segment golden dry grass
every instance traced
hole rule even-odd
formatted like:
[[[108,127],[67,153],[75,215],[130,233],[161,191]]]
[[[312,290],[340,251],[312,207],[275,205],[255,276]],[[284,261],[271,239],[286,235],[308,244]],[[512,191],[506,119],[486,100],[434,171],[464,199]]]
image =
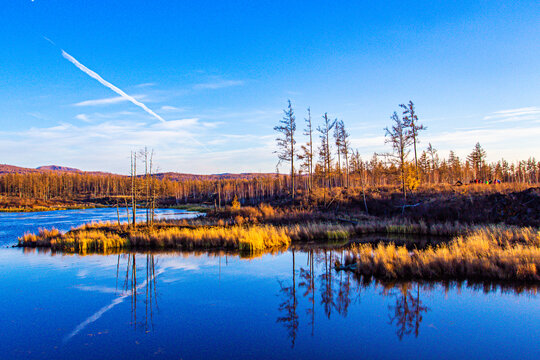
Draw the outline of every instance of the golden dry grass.
[[[345,265],[363,275],[392,279],[424,279],[429,280],[452,279],[478,279],[540,281],[540,230],[531,228],[506,228],[493,226],[474,230],[463,236],[458,236],[448,243],[439,245],[437,247],[410,251],[403,246],[398,247],[393,244],[381,244],[375,245],[363,244],[353,247],[351,254],[346,260]]]
[[[360,224],[312,223],[281,226],[252,224],[248,226],[223,224],[219,226],[206,224],[202,225],[198,222],[161,222],[152,227],[140,226],[134,230],[126,225],[118,226],[110,223],[88,224],[63,234],[56,230],[40,230],[38,234],[27,234],[19,239],[19,245],[26,247],[47,247],[54,250],[74,253],[99,252],[106,253],[116,249],[178,249],[183,250],[206,249],[226,249],[253,253],[286,248],[293,242],[299,243],[309,241],[337,242],[347,241],[353,236],[375,232],[434,235],[455,235],[451,241],[432,247],[409,251],[406,247],[380,243],[376,245],[368,244],[353,245],[344,265],[362,275],[391,279],[422,279],[429,280],[452,279],[475,279],[540,281],[540,231],[534,227],[485,226],[472,228],[456,223],[435,224],[400,222],[394,220],[366,221]]]
[[[258,252],[273,248],[286,247],[290,245],[291,240],[284,229],[270,226],[257,226],[243,227],[238,225],[227,227],[159,227],[151,228],[139,226],[136,230],[123,226],[114,226],[108,222],[104,224],[88,224],[63,234],[56,230],[40,230],[38,234],[26,234],[19,239],[19,245],[29,247],[49,247],[54,250],[81,253],[89,251],[106,252],[111,249],[132,248],[162,248],[177,249],[216,248],[235,249],[248,252]]]

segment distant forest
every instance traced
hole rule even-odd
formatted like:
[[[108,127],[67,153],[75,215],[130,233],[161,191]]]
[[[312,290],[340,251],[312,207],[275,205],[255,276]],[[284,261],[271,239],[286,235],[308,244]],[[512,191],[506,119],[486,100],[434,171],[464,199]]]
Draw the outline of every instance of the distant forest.
[[[534,157],[513,163],[503,159],[489,164],[486,160],[486,152],[478,142],[465,159],[461,159],[451,150],[447,158],[441,157],[431,143],[420,151],[422,132],[427,129],[420,123],[413,103],[400,105],[401,111],[392,113],[390,126],[384,129],[386,141],[391,145],[392,151],[387,153],[375,153],[368,159],[364,159],[357,150],[351,148],[348,131],[343,121],[323,115],[316,128],[308,108],[301,136],[297,136],[295,113],[289,100],[282,119],[274,129],[277,134],[277,164],[286,164],[289,170],[287,174],[247,174],[195,175],[172,173],[153,174],[148,164],[148,152],[138,152],[133,158],[135,165],[131,176],[94,172],[80,172],[73,169],[65,170],[6,171],[0,175],[0,194],[13,197],[41,199],[74,199],[110,197],[132,197],[137,193],[142,197],[169,198],[177,203],[207,202],[212,201],[219,205],[228,204],[236,197],[243,203],[255,203],[281,198],[334,192],[338,190],[354,193],[370,188],[385,186],[395,186],[405,195],[424,185],[483,183],[518,183],[533,184],[540,183],[540,164]],[[136,170],[137,161],[142,164],[140,174]],[[298,142],[299,138],[304,139],[303,143]]]

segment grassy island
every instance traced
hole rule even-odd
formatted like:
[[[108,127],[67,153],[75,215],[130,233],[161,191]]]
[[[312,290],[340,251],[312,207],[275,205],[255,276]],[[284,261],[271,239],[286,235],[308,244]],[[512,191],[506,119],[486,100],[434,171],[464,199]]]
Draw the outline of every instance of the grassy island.
[[[170,220],[134,226],[126,224],[102,223],[87,224],[64,233],[54,230],[40,230],[38,234],[27,234],[19,239],[19,247],[45,247],[53,250],[73,253],[100,252],[105,253],[112,250],[171,249],[187,250],[202,249],[222,249],[253,253],[286,249],[292,244],[314,243],[322,245],[334,242],[341,242],[348,253],[343,264],[336,264],[336,269],[352,271],[361,275],[390,279],[478,279],[540,281],[540,232],[537,228],[500,225],[470,225],[457,222],[433,223],[396,218],[384,219],[365,216],[361,218],[338,216],[332,213],[297,209],[276,209],[268,205],[263,204],[257,207],[227,208],[223,210],[209,212],[208,216],[189,220]],[[439,240],[431,245],[420,247],[411,242],[399,246],[390,241],[375,244],[362,242],[362,237],[367,234],[393,234],[426,235]]]

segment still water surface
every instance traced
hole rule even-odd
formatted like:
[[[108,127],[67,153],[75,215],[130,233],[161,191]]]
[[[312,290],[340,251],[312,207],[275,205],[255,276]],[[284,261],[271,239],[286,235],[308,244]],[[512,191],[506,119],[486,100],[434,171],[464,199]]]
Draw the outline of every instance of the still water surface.
[[[411,358],[443,358],[540,359],[540,298],[532,291],[517,287],[487,287],[469,284],[419,284],[415,283],[385,284],[370,280],[356,279],[353,275],[332,270],[332,262],[343,255],[341,250],[298,250],[247,258],[232,253],[128,253],[112,255],[66,255],[33,249],[2,248],[0,252],[0,359],[221,359],[244,358],[290,359]],[[25,217],[20,228],[33,226]]]
[[[96,208],[97,209],[62,210],[38,212],[4,213],[0,212],[0,246],[7,245],[12,245],[17,243],[17,238],[27,232],[37,232],[39,228],[44,228],[49,229],[53,227],[65,232],[73,227],[82,225],[89,222],[104,222],[108,221],[117,222],[119,216],[121,222],[127,222],[127,214],[125,209],[120,208],[118,213],[116,208]],[[199,213],[173,209],[156,209],[155,214],[157,219],[168,219],[191,218],[201,215]],[[146,220],[146,213],[144,209],[139,209],[137,216],[138,222]]]

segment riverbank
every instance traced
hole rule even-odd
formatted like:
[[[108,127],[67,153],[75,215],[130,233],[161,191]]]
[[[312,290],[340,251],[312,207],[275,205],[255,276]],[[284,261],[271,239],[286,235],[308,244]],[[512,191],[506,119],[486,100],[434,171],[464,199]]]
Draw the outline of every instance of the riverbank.
[[[38,199],[33,199],[14,197],[0,196],[0,212],[41,212],[45,211],[68,210],[88,209],[97,208],[108,207],[105,205],[90,201],[76,200],[52,199],[48,200]]]
[[[359,275],[401,280],[413,279],[432,280],[514,280],[540,282],[540,232],[538,228],[500,225],[479,225],[473,226],[457,223],[414,223],[409,220],[397,219],[371,219],[358,222],[313,222],[278,225],[267,223],[257,223],[257,218],[238,220],[238,216],[228,220],[211,218],[160,221],[150,226],[140,224],[136,227],[111,223],[87,224],[64,233],[54,230],[42,230],[37,234],[27,234],[19,239],[19,247],[42,247],[69,253],[105,252],[122,249],[142,250],[151,249],[176,249],[183,250],[206,249],[222,249],[253,253],[286,249],[292,244],[317,243],[321,244],[342,243],[348,254],[343,264],[336,264],[336,268],[355,272]],[[445,238],[436,245],[420,248],[406,243],[397,247],[393,242],[373,244],[357,244],[350,241],[367,234],[393,234],[426,235]]]

